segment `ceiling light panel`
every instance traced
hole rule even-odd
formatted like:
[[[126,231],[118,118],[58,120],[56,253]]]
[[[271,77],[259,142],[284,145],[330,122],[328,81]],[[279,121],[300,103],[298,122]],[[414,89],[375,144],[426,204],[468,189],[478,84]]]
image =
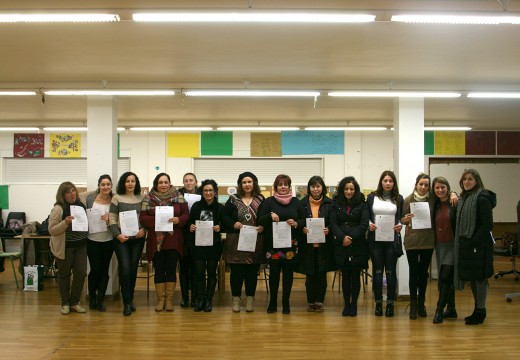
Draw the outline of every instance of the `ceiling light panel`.
[[[64,14],[0,14],[0,23],[14,23],[25,22],[29,23],[40,22],[113,22],[120,21],[119,15],[115,14],[104,14],[86,13],[68,14],[62,13]]]

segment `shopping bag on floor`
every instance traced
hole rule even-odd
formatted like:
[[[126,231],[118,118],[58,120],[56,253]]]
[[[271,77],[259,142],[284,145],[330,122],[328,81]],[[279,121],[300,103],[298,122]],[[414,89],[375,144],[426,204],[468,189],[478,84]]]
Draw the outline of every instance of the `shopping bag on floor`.
[[[43,290],[44,265],[30,265],[28,266],[24,266],[24,291],[39,291]]]

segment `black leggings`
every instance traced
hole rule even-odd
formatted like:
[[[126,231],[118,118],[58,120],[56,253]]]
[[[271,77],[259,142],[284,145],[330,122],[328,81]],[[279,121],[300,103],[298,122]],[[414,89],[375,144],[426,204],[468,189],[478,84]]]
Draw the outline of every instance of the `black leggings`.
[[[270,264],[269,281],[270,293],[271,300],[276,302],[278,290],[279,289],[280,277],[281,272],[283,271],[283,275],[282,279],[283,285],[283,296],[281,300],[288,301],[290,297],[293,281],[293,271],[294,265],[291,263],[287,263],[271,262]]]
[[[166,250],[162,250],[155,253],[153,259],[153,264],[155,272],[154,279],[154,283],[176,282],[176,273],[177,265],[179,257],[179,253],[173,249]]]
[[[353,268],[349,265],[346,265],[341,269],[342,273],[342,287],[345,304],[351,304],[355,305],[358,299],[361,287],[361,282],[360,278],[361,274],[361,269],[357,268]]]
[[[195,282],[195,292],[196,296],[200,301],[204,296],[209,297],[213,297],[215,289],[216,283],[216,277],[218,262],[218,260],[194,260]],[[206,280],[206,272],[207,274],[207,283]]]
[[[260,265],[258,264],[229,264],[230,270],[230,284],[233,297],[241,297],[242,288],[245,282],[245,290],[246,296],[255,296],[257,284],[258,273]]]
[[[416,299],[418,298],[424,300],[429,276],[428,272],[433,252],[433,249],[423,249],[419,250],[406,250],[409,267],[409,281],[410,295],[411,299]]]

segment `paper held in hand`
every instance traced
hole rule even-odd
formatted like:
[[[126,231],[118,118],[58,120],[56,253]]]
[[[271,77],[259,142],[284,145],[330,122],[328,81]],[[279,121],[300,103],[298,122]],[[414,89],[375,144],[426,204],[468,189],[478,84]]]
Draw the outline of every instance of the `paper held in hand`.
[[[376,227],[375,234],[375,241],[394,241],[394,228],[393,230],[395,219],[395,215],[375,215],[375,223]]]
[[[279,223],[274,222],[272,223],[273,229],[273,248],[291,248],[291,228],[289,224],[285,222],[277,222]]]
[[[125,236],[135,236],[139,231],[139,224],[136,210],[132,210],[119,213],[119,221],[121,230],[121,234]]]
[[[191,208],[194,203],[201,200],[201,196],[202,195],[185,193],[184,196],[185,199],[188,204],[189,209],[191,212]]]
[[[88,221],[86,213],[84,208],[80,206],[70,205],[70,210],[71,216],[75,217],[72,221],[72,231],[88,231]]]
[[[241,251],[254,252],[256,248],[256,243],[258,235],[257,227],[253,226],[244,225],[240,230],[238,245],[237,250]]]
[[[432,227],[431,222],[429,202],[414,202],[410,203],[411,213],[414,215],[411,221],[412,229],[428,229]]]
[[[195,226],[196,224],[195,239],[195,246],[213,246],[213,221],[203,221],[197,220]]]
[[[155,231],[166,232],[173,232],[173,223],[168,221],[174,217],[174,208],[171,206],[155,206]]]
[[[104,232],[108,230],[107,224],[101,217],[105,215],[103,208],[99,207],[94,207],[87,210],[87,214],[89,231],[91,234]]]
[[[324,231],[325,225],[324,218],[306,218],[306,226],[308,231],[307,236],[307,243],[325,243],[325,235]]]

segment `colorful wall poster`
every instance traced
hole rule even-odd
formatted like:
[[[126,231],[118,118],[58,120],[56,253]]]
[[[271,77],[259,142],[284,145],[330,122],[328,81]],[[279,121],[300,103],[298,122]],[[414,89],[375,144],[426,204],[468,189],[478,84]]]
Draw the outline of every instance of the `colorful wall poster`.
[[[50,134],[50,158],[79,158],[81,154],[81,134]]]
[[[33,134],[15,133],[14,136],[13,157],[18,158],[44,158],[44,134]]]

